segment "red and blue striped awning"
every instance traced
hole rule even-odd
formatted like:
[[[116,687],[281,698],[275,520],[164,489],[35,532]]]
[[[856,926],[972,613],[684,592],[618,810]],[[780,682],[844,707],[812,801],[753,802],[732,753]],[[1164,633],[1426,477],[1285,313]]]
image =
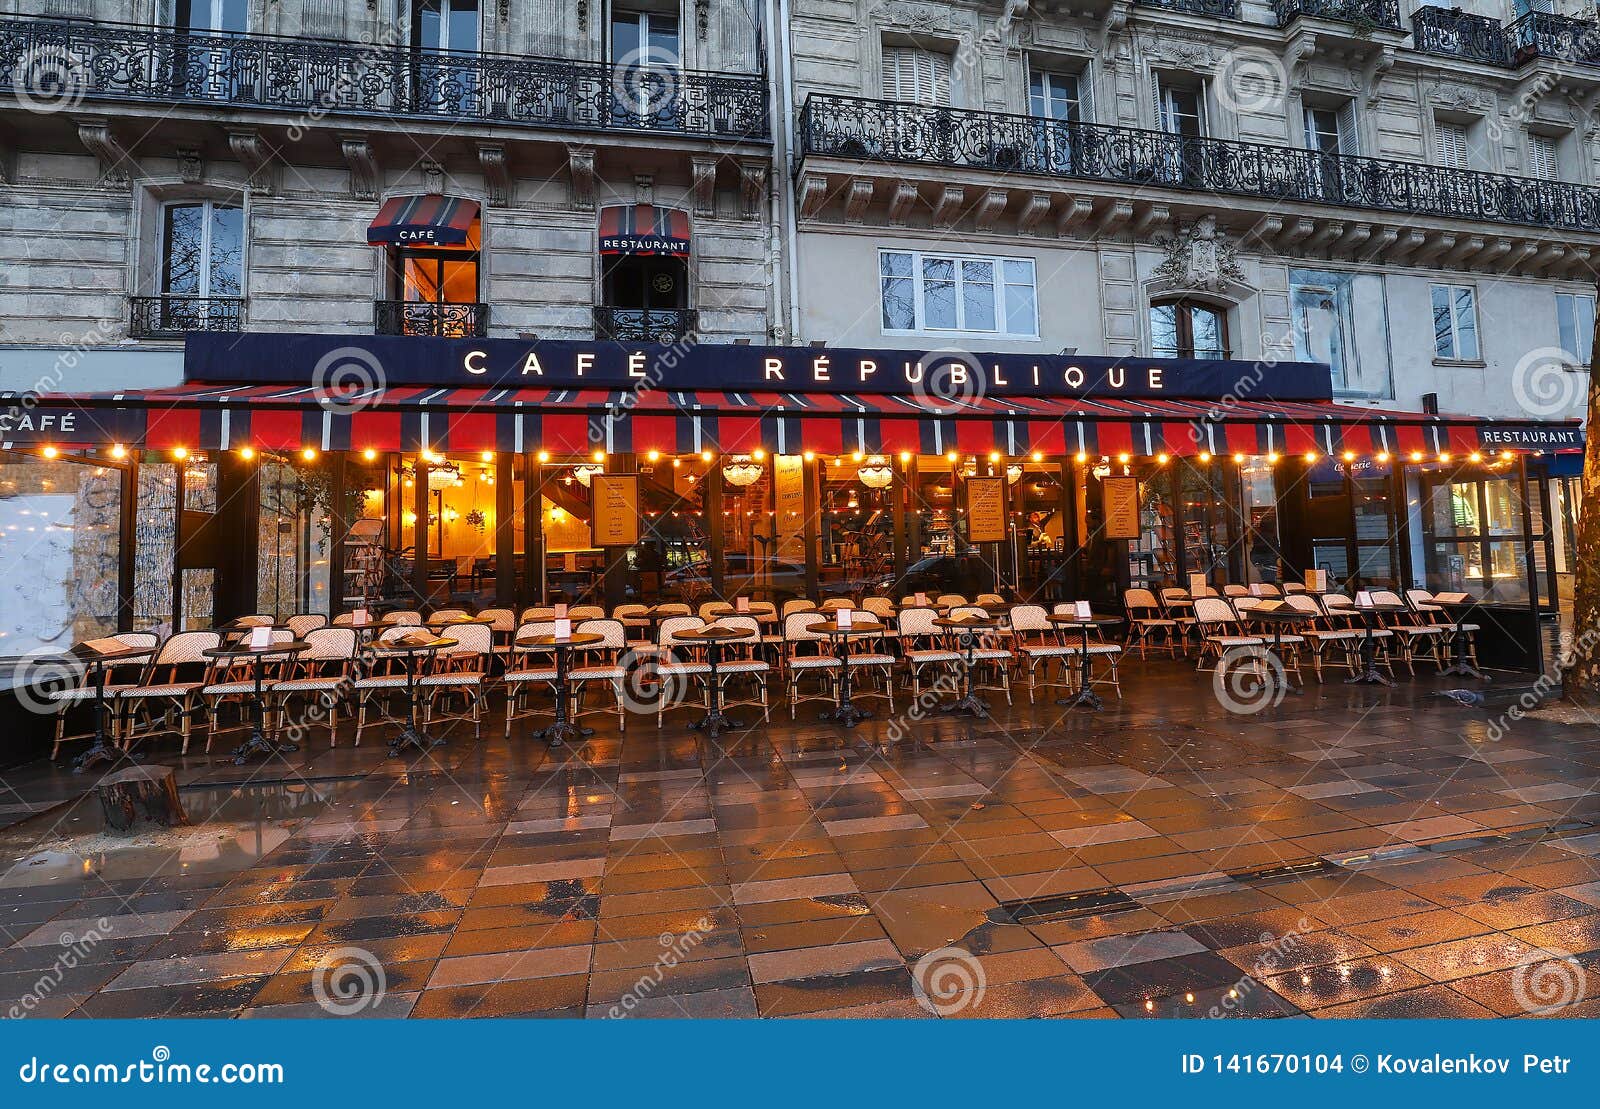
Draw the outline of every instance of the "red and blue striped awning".
[[[367,230],[367,243],[422,246],[435,245],[461,245],[468,242],[472,226],[479,216],[479,203],[473,200],[437,194],[392,197],[386,201]]]
[[[686,257],[690,254],[690,223],[688,212],[644,204],[610,206],[602,209],[599,220],[599,253],[611,255],[658,255]]]
[[[1038,452],[1046,457],[1150,455],[1392,454],[1580,449],[1583,436],[1577,421],[1498,420],[1373,409],[1323,402],[1230,401],[1225,407],[1201,401],[982,397],[949,404],[912,396],[705,391],[392,387],[330,393],[313,386],[190,383],[165,389],[126,393],[37,396],[26,407],[0,395],[0,446],[36,444],[208,449],[235,448],[412,451],[426,449],[586,454],[592,451],[743,452],[761,448],[770,452],[968,454],[998,451],[1012,457]]]

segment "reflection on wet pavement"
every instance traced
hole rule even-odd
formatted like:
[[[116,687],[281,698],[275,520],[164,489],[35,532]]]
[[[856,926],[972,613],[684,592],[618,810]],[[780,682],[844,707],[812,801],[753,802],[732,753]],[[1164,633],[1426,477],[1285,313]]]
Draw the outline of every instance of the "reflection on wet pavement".
[[[357,950],[382,991],[350,1010],[360,1016],[783,1017],[1200,1017],[1526,1015],[1515,978],[1549,962],[1574,978],[1573,1015],[1592,1013],[1600,987],[1600,750],[1582,730],[1523,720],[1503,743],[1487,742],[1483,716],[1436,698],[1426,678],[1389,690],[1312,685],[1303,699],[1251,717],[1220,712],[1205,680],[1180,663],[1129,663],[1124,698],[1097,715],[1019,704],[982,723],[943,717],[915,722],[915,739],[889,745],[883,717],[851,733],[784,721],[710,743],[672,720],[658,732],[649,720],[555,753],[519,733],[506,742],[494,720],[411,762],[385,759],[385,745],[330,748],[319,731],[292,760],[242,770],[157,743],[150,759],[176,768],[190,827],[108,836],[86,781],[41,763],[10,772],[0,858],[0,1014],[106,1016],[312,1016],[329,1014],[322,989],[333,962]]]

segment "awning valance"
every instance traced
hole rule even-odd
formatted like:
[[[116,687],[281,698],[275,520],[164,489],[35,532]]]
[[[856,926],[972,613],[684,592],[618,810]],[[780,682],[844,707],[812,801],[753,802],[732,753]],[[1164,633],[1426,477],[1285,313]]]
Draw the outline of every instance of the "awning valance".
[[[26,405],[0,397],[0,445],[105,445],[118,442],[131,448],[262,449],[528,451],[543,449],[553,453],[746,451],[842,453],[1003,453],[1012,458],[1038,452],[1047,457],[1142,455],[1392,454],[1399,456],[1580,450],[1584,437],[1578,421],[1497,420],[1368,409],[1321,402],[1234,402],[1225,408],[1199,401],[982,397],[952,404],[906,396],[703,391],[389,387],[330,394],[308,386],[193,383],[140,393],[38,396]]]
[[[601,210],[599,224],[599,250],[601,254],[661,255],[687,257],[690,251],[690,223],[688,213],[677,209],[664,208],[649,204],[609,206]]]
[[[386,201],[366,231],[368,244],[423,245],[460,245],[468,242],[471,228],[479,215],[479,203],[473,200],[437,194],[392,197]]]

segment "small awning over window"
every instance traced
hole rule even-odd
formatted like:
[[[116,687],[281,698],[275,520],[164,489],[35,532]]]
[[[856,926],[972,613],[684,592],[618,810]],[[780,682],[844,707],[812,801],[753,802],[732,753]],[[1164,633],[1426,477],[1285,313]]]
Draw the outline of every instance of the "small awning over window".
[[[608,206],[600,212],[599,231],[599,250],[602,255],[660,255],[688,257],[690,249],[690,225],[688,212],[676,209],[662,208],[651,204]]]
[[[367,231],[368,244],[424,245],[460,245],[466,243],[472,226],[479,216],[479,204],[473,200],[436,194],[391,197],[386,201]]]

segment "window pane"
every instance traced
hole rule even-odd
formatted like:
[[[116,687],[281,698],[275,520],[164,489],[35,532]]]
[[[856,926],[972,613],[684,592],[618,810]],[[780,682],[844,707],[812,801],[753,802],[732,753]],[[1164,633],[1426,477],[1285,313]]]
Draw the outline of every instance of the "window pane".
[[[913,262],[910,253],[890,252],[880,254],[880,273],[885,276],[910,277],[913,273]]]
[[[1466,287],[1459,287],[1455,291],[1456,325],[1456,339],[1459,358],[1472,360],[1479,358],[1479,349],[1476,326],[1473,289]]]
[[[1578,354],[1574,315],[1575,307],[1575,298],[1568,294],[1556,294],[1556,306],[1558,322],[1558,340],[1562,349],[1573,356]]]
[[[990,261],[962,261],[962,284],[963,324],[966,329],[992,331],[996,328],[995,311],[994,266]]]
[[[1031,284],[1008,284],[1006,288],[1005,301],[1006,318],[1004,327],[1008,333],[1022,335],[1035,335],[1037,331],[1035,292]]]
[[[169,294],[186,295],[197,295],[200,290],[202,258],[201,254],[203,235],[203,205],[176,205],[166,208],[164,232],[163,278],[162,291]]]
[[[212,209],[211,230],[209,296],[240,296],[242,287],[243,221],[243,213],[241,208],[219,206]]]
[[[1151,306],[1150,317],[1152,336],[1152,355],[1177,356],[1178,350],[1177,309],[1173,304]]]
[[[1435,357],[1448,359],[1455,357],[1455,346],[1452,325],[1449,290],[1447,287],[1434,285],[1432,289],[1432,297],[1435,337]]]
[[[915,330],[914,293],[914,282],[908,277],[885,277],[882,282],[882,305],[883,327],[887,330]]]
[[[1199,358],[1220,358],[1224,355],[1223,327],[1220,315],[1216,312],[1209,309],[1195,307],[1190,309],[1193,338],[1193,356]]]
[[[959,326],[956,306],[955,273],[954,261],[947,259],[923,259],[924,290],[924,323],[927,328],[955,329]]]

